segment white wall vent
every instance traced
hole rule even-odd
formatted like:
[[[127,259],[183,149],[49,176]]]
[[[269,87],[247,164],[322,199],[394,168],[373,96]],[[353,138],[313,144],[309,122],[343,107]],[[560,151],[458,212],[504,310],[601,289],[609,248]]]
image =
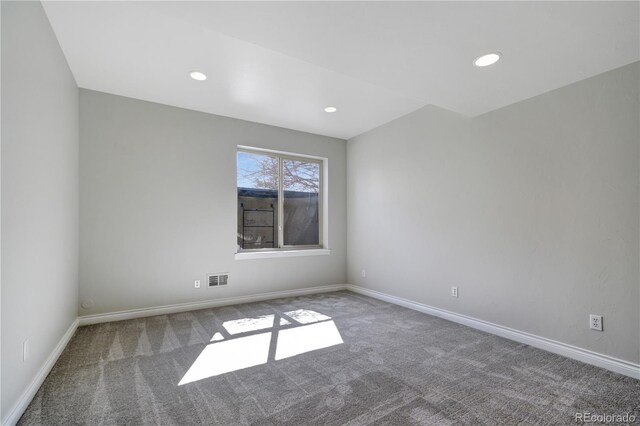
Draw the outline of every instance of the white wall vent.
[[[208,274],[208,287],[226,286],[228,284],[228,280],[229,274],[227,273],[217,273],[213,274]]]

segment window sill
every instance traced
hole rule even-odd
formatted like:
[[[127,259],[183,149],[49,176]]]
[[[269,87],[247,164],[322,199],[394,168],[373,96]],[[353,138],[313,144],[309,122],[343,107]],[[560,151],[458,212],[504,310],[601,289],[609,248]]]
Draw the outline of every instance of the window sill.
[[[294,257],[307,256],[330,255],[331,249],[309,249],[287,250],[279,250],[259,252],[240,252],[235,254],[235,260],[243,260],[254,259],[271,258]]]

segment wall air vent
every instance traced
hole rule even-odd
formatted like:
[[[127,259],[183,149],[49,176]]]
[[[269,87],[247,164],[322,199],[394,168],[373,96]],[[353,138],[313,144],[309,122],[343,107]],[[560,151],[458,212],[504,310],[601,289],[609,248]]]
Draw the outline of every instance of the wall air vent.
[[[208,274],[208,287],[212,287],[225,286],[228,284],[228,280],[229,274],[227,273],[216,273],[214,274]]]

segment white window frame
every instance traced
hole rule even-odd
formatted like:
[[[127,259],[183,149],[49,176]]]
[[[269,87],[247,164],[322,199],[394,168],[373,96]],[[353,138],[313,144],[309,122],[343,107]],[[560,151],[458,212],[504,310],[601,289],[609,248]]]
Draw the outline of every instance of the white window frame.
[[[331,253],[328,247],[328,207],[327,180],[328,158],[286,152],[247,146],[238,145],[236,153],[243,152],[261,155],[266,155],[278,158],[279,170],[278,195],[278,247],[273,248],[245,249],[238,248],[235,256],[235,260],[277,257],[285,257],[319,255],[327,255]],[[319,232],[319,245],[284,245],[284,230],[283,226],[284,220],[284,187],[282,183],[282,168],[283,160],[288,160],[319,163],[320,174],[319,178],[320,182],[318,197],[319,216],[318,220]],[[236,158],[236,198],[237,196],[237,156]],[[236,221],[236,230],[239,225]],[[236,218],[239,216],[236,211]]]

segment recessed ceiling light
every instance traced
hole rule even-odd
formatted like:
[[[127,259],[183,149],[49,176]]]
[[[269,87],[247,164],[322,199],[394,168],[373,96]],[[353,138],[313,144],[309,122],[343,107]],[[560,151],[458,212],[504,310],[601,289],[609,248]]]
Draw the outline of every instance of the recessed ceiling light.
[[[203,73],[199,71],[194,71],[190,72],[190,77],[195,80],[202,81],[206,80],[207,78],[207,76]]]
[[[474,61],[474,65],[478,67],[483,67],[491,65],[497,62],[501,58],[501,54],[497,52],[493,52],[495,53],[491,53],[483,55],[479,57]]]
[[[329,107],[324,108],[324,111],[328,113],[332,113],[337,111],[337,108],[332,106],[327,106]]]

